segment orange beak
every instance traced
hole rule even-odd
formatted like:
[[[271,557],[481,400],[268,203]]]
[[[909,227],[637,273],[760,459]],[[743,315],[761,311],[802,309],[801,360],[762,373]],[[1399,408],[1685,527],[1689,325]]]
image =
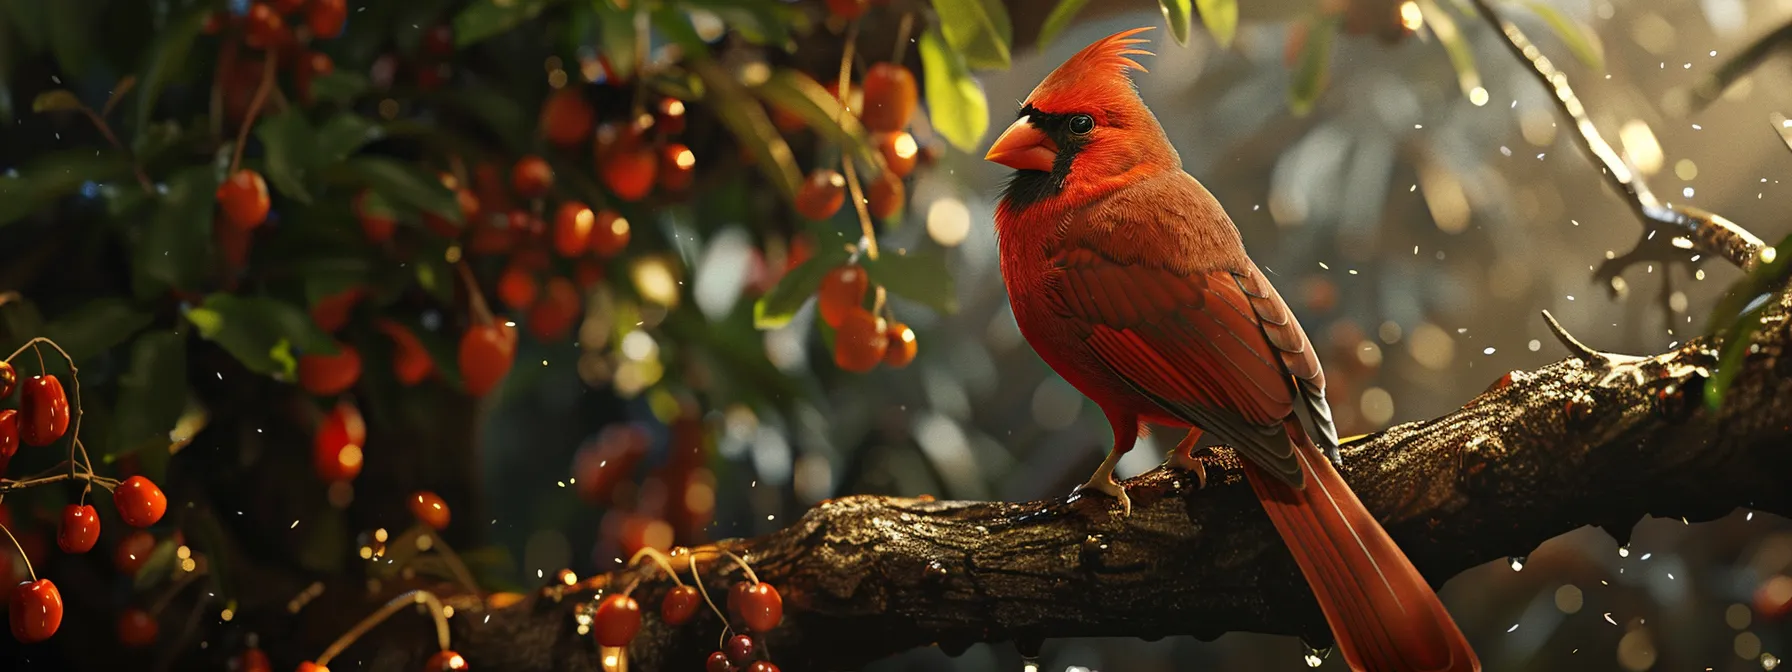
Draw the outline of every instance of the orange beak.
[[[1029,117],[1022,116],[1000,135],[986,155],[987,160],[1018,170],[1031,170],[1051,172],[1058,153],[1055,142],[1031,123]]]

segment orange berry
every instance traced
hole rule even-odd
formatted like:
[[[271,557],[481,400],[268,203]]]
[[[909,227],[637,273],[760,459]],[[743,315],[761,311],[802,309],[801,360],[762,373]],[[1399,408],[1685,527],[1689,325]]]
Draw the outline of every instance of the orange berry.
[[[686,108],[683,101],[676,98],[667,97],[661,99],[655,109],[655,126],[668,135],[681,133],[685,126]]]
[[[131,527],[142,528],[148,527],[159,521],[167,510],[167,497],[161,489],[148,479],[140,475],[133,475],[120,484],[113,492],[114,502],[121,520]]]
[[[514,327],[503,323],[476,325],[468,329],[461,341],[458,352],[458,361],[466,390],[474,396],[482,396],[492,390],[506,376],[514,361],[517,337]]]
[[[624,201],[636,201],[646,196],[654,184],[659,162],[652,149],[643,145],[619,148],[600,164],[600,172],[606,187]]]
[[[795,201],[795,206],[799,214],[808,219],[820,221],[830,218],[843,206],[846,196],[846,180],[841,174],[831,169],[815,169],[798,189]]]
[[[567,258],[577,258],[583,255],[590,243],[590,239],[595,223],[595,217],[591,209],[583,203],[575,201],[568,201],[561,204],[556,211],[554,219],[553,247],[560,256]]]
[[[850,311],[862,309],[864,298],[869,286],[869,276],[861,266],[849,264],[832,269],[823,277],[818,290],[818,306],[821,317],[831,327],[839,328]]]
[[[328,483],[352,480],[362,468],[364,443],[366,439],[366,427],[362,416],[355,406],[347,402],[340,402],[321,419],[313,439],[313,465],[319,477]]]
[[[596,113],[578,89],[569,87],[556,90],[543,105],[539,122],[543,134],[553,144],[563,147],[574,147],[590,136]]]
[[[680,192],[688,188],[693,180],[695,159],[689,148],[680,143],[669,143],[660,150],[660,164],[657,170],[658,182],[661,189],[668,192]]]
[[[389,319],[382,319],[375,323],[379,329],[394,341],[393,364],[395,377],[404,385],[416,385],[434,372],[434,364],[433,360],[416,335],[401,325]]]
[[[240,169],[231,175],[217,190],[216,197],[222,208],[225,222],[241,231],[258,227],[266,220],[270,207],[268,187],[262,176],[254,170]]]
[[[889,343],[885,321],[862,308],[852,308],[844,317],[835,334],[835,362],[843,370],[858,373],[868,372],[884,359]]]
[[[265,653],[258,648],[249,648],[241,653],[235,662],[234,672],[272,672],[271,664]]]
[[[19,642],[28,644],[45,641],[56,633],[61,623],[64,611],[63,601],[57,588],[49,579],[37,579],[18,584],[10,598],[9,620],[12,633]]]
[[[582,299],[572,281],[562,277],[554,277],[549,280],[540,301],[530,310],[528,324],[531,333],[542,342],[555,342],[567,336],[576,322],[582,307]]]
[[[919,148],[912,135],[905,131],[892,132],[875,135],[873,141],[884,161],[887,169],[899,177],[906,177],[912,172],[918,162]]]
[[[842,20],[852,20],[858,18],[864,14],[870,6],[868,0],[827,0],[827,7],[832,15]]]
[[[905,188],[901,179],[891,172],[886,171],[871,181],[867,188],[867,208],[870,215],[877,219],[888,219],[900,211],[905,201]]]
[[[259,2],[251,5],[244,19],[245,25],[245,43],[252,48],[261,49],[271,49],[282,46],[291,40],[292,36],[284,21],[272,6]]]
[[[147,561],[157,542],[151,534],[142,530],[133,530],[120,540],[114,550],[114,563],[120,573],[126,575],[134,575]]]
[[[883,362],[891,368],[903,368],[912,362],[917,352],[917,343],[915,334],[907,325],[897,322],[890,324],[887,330],[888,345]]]
[[[426,662],[422,672],[463,672],[469,669],[469,665],[463,656],[451,650],[443,650],[431,656]]]
[[[337,342],[338,354],[308,354],[300,357],[298,363],[298,380],[301,387],[311,394],[325,396],[341,393],[353,387],[361,374],[361,359],[357,351],[349,344]]]
[[[861,118],[867,129],[873,132],[896,132],[906,128],[917,106],[918,92],[913,74],[902,66],[886,62],[874,64],[867,72],[862,83],[865,108],[861,112]]]
[[[338,37],[342,32],[347,19],[347,0],[311,0],[307,16],[307,22],[313,35],[318,38],[327,39]]]
[[[613,211],[607,209],[597,213],[590,237],[590,248],[599,258],[607,258],[615,256],[627,247],[632,236],[629,221]]]
[[[150,645],[156,640],[159,630],[158,622],[143,609],[131,608],[124,611],[118,622],[118,635],[120,643],[128,647],[141,647]]]
[[[512,187],[516,193],[524,198],[537,198],[546,194],[553,185],[554,172],[547,162],[539,156],[530,155],[519,159],[513,168],[511,173]]]
[[[408,506],[413,515],[421,522],[438,531],[445,529],[450,523],[450,509],[442,498],[434,492],[425,490],[414,493],[408,501]]]
[[[295,672],[330,672],[329,668],[310,661],[306,661],[300,663]]]
[[[396,231],[396,220],[394,212],[379,196],[370,190],[364,190],[354,198],[353,206],[365,236],[369,242],[377,245],[390,241]]]
[[[322,331],[333,333],[343,328],[347,323],[355,306],[366,296],[365,288],[355,286],[322,298],[310,308],[309,312],[312,319]]]
[[[539,287],[533,272],[522,265],[514,262],[507,266],[500,276],[497,288],[498,297],[503,305],[514,310],[523,310],[533,304],[538,294]]]

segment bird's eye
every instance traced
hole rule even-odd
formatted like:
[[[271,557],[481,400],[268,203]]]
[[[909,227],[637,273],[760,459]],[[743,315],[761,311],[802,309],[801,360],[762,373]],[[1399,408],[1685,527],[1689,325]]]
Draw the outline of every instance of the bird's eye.
[[[1087,114],[1078,114],[1073,116],[1069,120],[1069,129],[1073,134],[1080,135],[1084,135],[1089,133],[1094,129],[1095,123],[1093,118]]]

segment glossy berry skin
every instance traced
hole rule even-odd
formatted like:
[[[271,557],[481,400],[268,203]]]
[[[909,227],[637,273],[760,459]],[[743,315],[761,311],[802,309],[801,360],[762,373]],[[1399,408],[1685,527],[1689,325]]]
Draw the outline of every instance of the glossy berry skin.
[[[670,590],[663,599],[661,613],[662,620],[671,625],[682,625],[690,621],[695,616],[701,605],[701,599],[699,591],[691,586],[677,586]]]
[[[464,657],[451,650],[442,650],[431,657],[425,664],[423,668],[424,672],[458,672],[468,670],[469,666]]]
[[[153,616],[140,609],[132,608],[126,610],[121,616],[118,623],[118,635],[120,643],[128,647],[143,647],[154,643],[159,633],[159,625]]]
[[[330,672],[329,668],[309,661],[305,661],[300,663],[296,669],[296,672]]]
[[[244,18],[245,30],[245,43],[252,48],[261,49],[269,49],[281,46],[290,40],[290,32],[280,14],[274,7],[264,3],[253,3]]]
[[[500,275],[497,286],[497,296],[501,304],[513,310],[523,310],[534,304],[539,294],[540,287],[533,271],[524,264],[511,262]]]
[[[547,194],[554,182],[554,173],[550,165],[539,156],[530,155],[518,160],[512,170],[511,177],[512,188],[518,196],[525,198],[538,198]]]
[[[734,672],[735,668],[726,654],[720,651],[716,651],[711,653],[707,659],[705,665],[705,672]]]
[[[663,134],[672,135],[682,132],[685,126],[686,108],[684,102],[676,98],[667,97],[660,100],[654,109],[655,125]]]
[[[449,508],[443,499],[435,493],[430,491],[419,491],[411,496],[407,503],[413,515],[421,522],[438,531],[445,529],[450,523],[451,517]]]
[[[553,246],[556,253],[565,258],[577,258],[583,255],[590,244],[590,237],[596,224],[595,213],[583,203],[569,200],[558,207],[554,217]]]
[[[563,148],[577,146],[591,136],[596,113],[576,88],[564,88],[554,92],[543,106],[539,123],[543,134],[552,143]]]
[[[643,143],[633,142],[617,148],[606,158],[600,161],[599,171],[605,185],[621,200],[633,202],[644,198],[651,190],[655,183],[659,160],[652,148]]]
[[[869,276],[861,266],[848,264],[829,271],[823,278],[818,290],[818,306],[820,315],[825,323],[837,329],[851,310],[861,309],[869,286]]]
[[[724,649],[728,661],[737,666],[744,666],[748,664],[753,655],[755,644],[752,638],[746,635],[734,635],[727,640]]]
[[[905,131],[879,134],[873,138],[873,142],[883,159],[887,170],[899,177],[905,177],[913,171],[919,161],[919,147],[912,135]]]
[[[617,594],[606,597],[599,605],[594,615],[593,630],[595,638],[600,645],[607,647],[626,647],[640,629],[642,623],[640,610],[638,602],[628,595]]]
[[[631,238],[631,230],[629,221],[613,211],[608,209],[597,212],[590,238],[590,250],[600,258],[610,258],[627,248]]]
[[[355,406],[346,402],[340,402],[323,417],[314,436],[313,455],[314,468],[321,479],[327,482],[351,481],[361,470],[363,462],[363,449],[366,433],[363,417]]]
[[[883,360],[888,347],[887,329],[884,320],[861,308],[857,308],[848,312],[838,329],[835,338],[835,362],[841,369],[856,373],[869,372]]]
[[[514,361],[517,338],[515,327],[500,323],[485,325],[475,325],[469,328],[461,340],[458,353],[458,360],[466,390],[472,396],[482,396],[491,391],[506,376]]]
[[[818,169],[810,173],[798,190],[795,201],[795,208],[801,216],[816,221],[828,219],[838,212],[845,202],[846,196],[846,180],[840,173],[830,169]]]
[[[50,445],[66,433],[70,420],[70,411],[67,397],[58,378],[52,374],[28,378],[22,386],[19,419],[19,438],[25,445],[39,447]]]
[[[916,355],[918,347],[915,334],[907,325],[897,322],[890,324],[887,331],[888,345],[883,363],[890,368],[903,368],[912,362]]]
[[[113,494],[115,504],[122,520],[128,525],[139,528],[144,528],[154,524],[161,519],[167,509],[167,497],[152,481],[140,475],[133,475],[120,484]]]
[[[316,38],[329,39],[340,36],[346,23],[348,11],[346,0],[311,0],[306,22]]]
[[[354,386],[361,374],[362,362],[358,352],[350,345],[338,342],[336,354],[307,354],[299,358],[297,369],[300,386],[312,395],[329,396],[345,392]]]
[[[695,157],[686,145],[675,143],[669,143],[660,150],[660,164],[658,170],[658,184],[660,189],[669,192],[681,192],[689,188],[694,178]]]
[[[62,599],[55,585],[47,579],[21,582],[13,591],[9,612],[9,620],[13,636],[19,641],[27,644],[45,641],[55,634],[61,622],[64,610]]]
[[[69,504],[64,507],[57,535],[57,545],[64,553],[75,554],[86,553],[92,549],[98,540],[100,528],[96,509],[90,504]]]
[[[780,672],[779,668],[774,664],[768,661],[761,660],[754,662],[747,667],[747,672]]]
[[[868,70],[863,81],[864,108],[861,113],[861,119],[867,129],[877,133],[893,133],[906,128],[917,106],[918,90],[912,73],[902,66],[890,63],[876,63]]]
[[[265,653],[258,648],[250,648],[242,652],[235,662],[234,672],[271,672],[271,664]]]
[[[873,218],[881,220],[893,217],[901,210],[906,198],[904,183],[892,172],[886,171],[866,184],[867,211]]]
[[[10,396],[17,385],[18,378],[16,370],[9,361],[0,360],[0,399]]]
[[[529,311],[528,326],[532,334],[541,342],[557,342],[569,335],[581,312],[583,301],[573,281],[562,277],[554,277],[549,280],[540,300]]]
[[[4,462],[15,455],[19,446],[20,430],[20,418],[18,412],[13,409],[0,409],[0,470],[3,470]]]
[[[114,565],[121,574],[129,576],[135,575],[147,560],[156,546],[156,540],[147,532],[136,529],[120,540],[114,550]]]
[[[748,631],[758,633],[770,631],[778,625],[782,617],[782,598],[771,584],[762,582],[747,585],[744,589],[738,589],[731,593],[730,602],[738,599],[740,603],[735,610],[746,625]]]
[[[248,169],[238,169],[217,190],[216,197],[224,216],[225,223],[239,230],[252,230],[265,222],[271,206],[268,188],[264,179],[258,172]]]

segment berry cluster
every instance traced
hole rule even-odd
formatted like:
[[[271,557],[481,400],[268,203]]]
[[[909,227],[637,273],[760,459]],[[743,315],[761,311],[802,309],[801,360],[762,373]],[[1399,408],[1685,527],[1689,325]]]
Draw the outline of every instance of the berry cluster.
[[[744,560],[732,553],[719,551],[745,571],[746,579],[735,583],[726,599],[727,613],[723,613],[710,599],[702,584],[695,560],[695,551],[677,548],[670,557],[650,548],[637,553],[636,558],[649,557],[677,584],[662,597],[660,617],[668,626],[683,626],[695,618],[703,603],[707,602],[724,623],[723,640],[720,649],[708,657],[705,668],[711,672],[777,672],[779,667],[764,658],[762,647],[753,635],[762,635],[776,628],[784,617],[782,596],[770,583],[761,581]],[[630,595],[631,589],[604,597],[591,615],[590,627],[597,644],[609,648],[626,648],[642,628],[641,605]],[[671,558],[679,556],[688,558],[695,585],[685,585],[671,566]],[[742,633],[730,635],[735,622],[741,626]]]
[[[818,310],[823,321],[836,330],[834,345],[834,361],[843,370],[866,373],[882,363],[893,368],[901,368],[913,361],[917,351],[916,335],[907,325],[879,315],[864,306],[869,286],[869,275],[861,266],[849,264],[831,270],[824,277],[818,291]],[[881,289],[877,294],[880,304],[883,293]]]

